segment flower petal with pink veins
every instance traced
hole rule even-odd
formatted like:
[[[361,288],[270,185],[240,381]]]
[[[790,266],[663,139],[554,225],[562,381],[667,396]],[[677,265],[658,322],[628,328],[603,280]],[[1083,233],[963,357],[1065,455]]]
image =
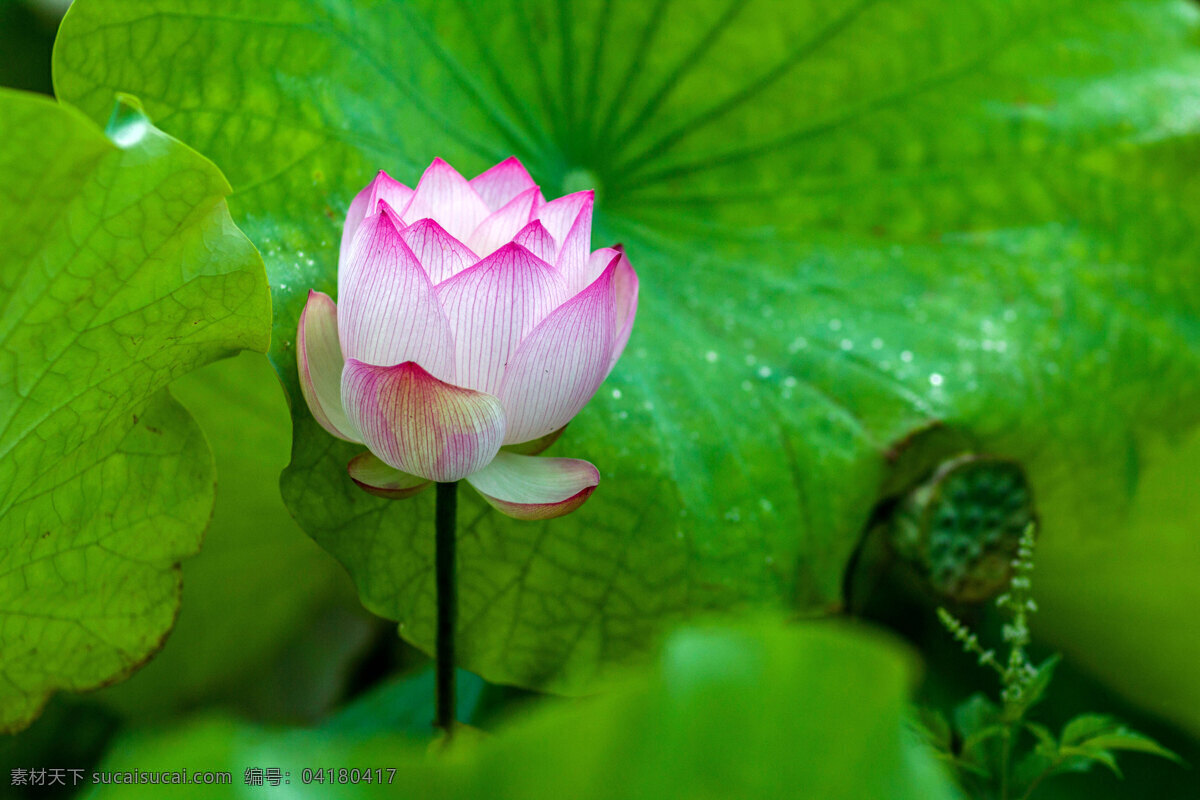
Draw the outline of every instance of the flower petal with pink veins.
[[[518,195],[531,188],[536,188],[535,182],[518,159],[513,156],[499,163],[472,179],[469,183],[492,212],[502,208]]]
[[[535,255],[548,263],[553,263],[557,254],[557,244],[541,222],[537,220],[532,220],[514,236],[512,241],[523,246]]]
[[[616,335],[608,372],[613,368],[623,352],[631,334],[637,309],[639,284],[638,276],[621,248],[619,252],[619,259],[614,277],[614,289],[616,301]]]
[[[504,444],[521,443],[544,436],[568,423],[590,399],[608,372],[616,334],[615,278],[619,262],[615,261],[592,284],[555,311],[527,336],[510,359],[498,393],[509,421]]]
[[[594,202],[594,191],[586,190],[563,196],[549,202],[537,210],[536,216],[558,244],[560,254],[568,234],[575,225],[580,214],[586,210],[588,217],[588,228],[590,232],[590,218]],[[558,256],[552,263],[558,264]]]
[[[374,454],[386,464],[408,474],[439,482],[456,481],[481,469],[493,459],[501,446],[505,428],[505,416],[499,401],[495,396],[440,381],[417,364],[411,361],[389,367],[374,366],[347,358],[342,380],[342,400],[348,416],[361,433],[364,442]]]
[[[492,214],[480,224],[467,241],[471,249],[485,257],[511,240],[530,221],[538,191],[535,186],[518,195],[502,208]]]
[[[340,392],[341,378],[344,362],[338,338],[337,310],[333,300],[323,293],[310,290],[298,326],[296,352],[302,394],[313,416],[320,425],[334,436],[352,442],[361,441],[343,409]]]
[[[516,444],[510,444],[502,446],[502,452],[509,452],[521,455],[537,455],[548,449],[563,435],[567,425],[555,431],[533,440]]]
[[[593,492],[600,479],[599,471],[590,463],[579,459],[536,457],[500,452],[492,462],[483,469],[468,476],[467,480],[490,505],[508,516],[523,520],[543,520],[565,515],[581,506]]]
[[[382,461],[370,451],[365,451],[354,458],[346,465],[351,478],[359,487],[372,494],[389,499],[402,499],[413,496],[426,488],[431,484],[429,480],[397,470]]]
[[[350,258],[351,277],[347,282],[344,296],[339,298],[338,331],[344,357],[380,366],[389,366],[408,361],[418,362],[431,373],[446,381],[454,378],[453,342],[449,322],[439,303],[432,283],[386,212],[366,218],[361,228]]]
[[[620,245],[616,247],[603,247],[599,248],[590,254],[585,270],[586,274],[590,276],[585,285],[589,284],[605,270],[612,262],[615,258],[623,252]]]
[[[498,390],[506,365],[524,337],[567,299],[565,283],[558,271],[520,245],[511,242],[473,266],[436,287],[437,296],[449,320],[455,344],[455,366],[456,384],[494,394]]]
[[[468,237],[491,212],[488,207],[471,186],[454,168],[440,158],[436,158],[423,174],[408,205],[400,215],[407,220],[434,218],[447,232],[464,243]]]
[[[346,215],[340,247],[339,263],[345,263],[348,256],[355,232],[365,218],[379,212],[378,201],[382,199],[396,209],[404,209],[412,199],[413,189],[395,180],[381,170],[376,176],[353,200]]]
[[[433,219],[427,218],[414,222],[400,232],[402,238],[415,255],[432,283],[436,285],[478,262],[479,258],[470,248],[452,236]]]
[[[591,245],[592,219],[595,199],[588,197],[566,235],[561,246],[556,264],[567,280],[569,292],[573,295],[591,283],[599,273],[589,275],[588,268]]]

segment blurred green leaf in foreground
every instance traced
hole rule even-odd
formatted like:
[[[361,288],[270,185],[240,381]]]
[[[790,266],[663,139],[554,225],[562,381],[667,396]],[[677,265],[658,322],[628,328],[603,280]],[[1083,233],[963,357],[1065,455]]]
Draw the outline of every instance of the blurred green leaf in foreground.
[[[549,704],[481,739],[462,738],[448,753],[402,735],[377,733],[361,720],[305,731],[259,728],[227,719],[203,718],[177,729],[159,729],[126,738],[111,751],[101,769],[177,769],[184,762],[234,773],[231,787],[177,787],[174,797],[245,797],[242,781],[247,766],[277,767],[290,773],[289,797],[375,797],[385,793],[378,785],[303,784],[304,767],[396,768],[388,796],[530,800],[644,798],[689,800],[732,797],[921,800],[957,798],[929,751],[905,732],[901,720],[911,676],[911,656],[869,631],[820,625],[793,628],[767,621],[732,628],[692,627],[672,634],[651,673],[606,696]],[[146,786],[100,786],[91,796],[109,799],[143,796]],[[379,714],[394,715],[394,707],[380,702]]]

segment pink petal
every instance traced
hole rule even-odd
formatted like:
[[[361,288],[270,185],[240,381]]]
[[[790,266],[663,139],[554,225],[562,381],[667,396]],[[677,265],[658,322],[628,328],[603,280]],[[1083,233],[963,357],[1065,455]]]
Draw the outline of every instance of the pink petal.
[[[502,208],[518,195],[531,188],[536,188],[536,184],[519,160],[514,157],[510,157],[472,179],[470,184],[491,211],[495,211]]]
[[[549,263],[553,263],[557,254],[557,244],[541,222],[537,220],[532,220],[514,236],[513,242],[522,245],[543,260]]]
[[[349,475],[356,484],[369,493],[389,499],[402,499],[415,495],[429,486],[431,482],[426,479],[399,471],[386,464],[368,450],[353,458],[347,465]]]
[[[637,275],[623,250],[620,248],[618,261],[614,281],[614,288],[616,300],[616,335],[608,372],[612,369],[623,352],[631,334],[637,309],[639,282]]]
[[[464,244],[452,236],[433,219],[427,218],[413,223],[401,231],[401,237],[413,252],[432,283],[436,285],[478,262],[479,257]]]
[[[618,263],[614,261],[595,282],[556,310],[524,339],[509,361],[498,393],[509,421],[504,444],[520,443],[541,437],[567,424],[591,398],[608,372],[616,334],[616,316],[615,279]]]
[[[454,237],[463,242],[491,212],[489,208],[466,180],[452,167],[440,158],[436,158],[422,176],[410,202],[401,215],[404,219],[413,220],[433,218]]]
[[[337,310],[333,300],[323,293],[310,290],[298,326],[296,350],[299,376],[302,394],[311,412],[318,423],[335,437],[354,442],[361,441],[343,409],[340,392],[343,358],[338,338]]]
[[[589,274],[588,267],[591,248],[591,235],[594,201],[592,197],[588,196],[562,242],[556,264],[568,282],[568,291],[573,295],[590,284],[599,273]]]
[[[471,248],[482,256],[488,255],[511,240],[530,220],[538,191],[536,187],[527,190],[514,198],[502,208],[489,216],[472,234],[468,242]]]
[[[473,266],[436,287],[437,296],[449,319],[455,343],[455,371],[457,383],[477,390],[495,393],[500,385],[505,365],[525,336],[567,299],[565,283],[558,271],[519,245],[510,243]]]
[[[391,367],[372,366],[350,358],[346,362],[342,383],[342,399],[348,415],[362,433],[364,442],[376,456],[389,466],[406,473],[439,482],[456,481],[484,467],[494,458],[502,442],[505,425],[504,413],[497,397],[440,381],[416,363],[410,361]]]
[[[599,471],[591,464],[580,459],[535,457],[500,452],[489,465],[467,477],[467,481],[496,509],[509,516],[523,520],[542,520],[562,516],[578,508],[589,498],[600,480]]]
[[[553,445],[564,433],[566,425],[546,435],[533,440],[516,444],[504,445],[501,452],[509,452],[521,455],[537,455],[543,452]]]
[[[454,359],[450,325],[438,302],[433,285],[386,212],[369,217],[363,222],[350,258],[350,277],[340,301],[341,311],[338,317],[339,336],[345,357],[380,366],[388,366],[414,360],[439,378],[452,381]]]
[[[402,209],[409,204],[414,191],[407,186],[393,179],[381,170],[371,182],[355,197],[350,206],[345,219],[340,248],[339,264],[344,264],[348,256],[355,233],[365,218],[378,213],[378,201],[383,200],[389,203],[393,208]]]
[[[594,199],[594,191],[586,190],[561,197],[547,203],[537,210],[536,215],[560,247],[560,252],[568,234],[575,225],[580,214],[586,209],[588,216],[587,224],[590,234],[590,220]],[[551,263],[557,264],[557,260]]]

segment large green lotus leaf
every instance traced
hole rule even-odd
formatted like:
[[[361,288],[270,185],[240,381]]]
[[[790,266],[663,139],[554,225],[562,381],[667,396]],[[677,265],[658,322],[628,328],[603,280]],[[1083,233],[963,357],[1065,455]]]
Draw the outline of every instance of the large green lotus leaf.
[[[431,497],[391,504],[362,495],[343,473],[354,449],[330,439],[311,420],[297,390],[292,339],[307,289],[333,290],[341,217],[354,193],[382,166],[409,183],[438,154],[470,173],[515,152],[551,195],[594,182],[601,191],[596,242],[623,241],[643,281],[638,321],[622,363],[552,452],[592,459],[605,481],[580,512],[546,524],[511,523],[467,499],[460,548],[464,663],[489,679],[575,692],[637,654],[671,621],[701,611],[788,602],[807,612],[838,608],[843,574],[900,442],[938,422],[974,447],[1021,461],[1037,495],[1047,562],[1062,575],[1083,566],[1071,557],[1079,541],[1128,531],[1145,436],[1176,438],[1195,423],[1200,399],[1195,225],[1200,56],[1196,8],[1181,0],[1138,2],[636,2],[346,3],[79,0],[66,18],[55,61],[58,92],[94,115],[114,88],[137,91],[166,126],[215,158],[235,183],[234,214],[267,253],[277,313],[273,354],[295,411],[293,460],[282,481],[286,499],[304,528],[348,567],[368,608],[400,621],[403,635],[426,649],[433,639]],[[1098,653],[1134,653],[1134,641],[1107,634],[1071,642]],[[1071,640],[1079,604],[1054,604],[1048,628]],[[1128,686],[1146,673],[1113,675]],[[1143,592],[1132,579],[1113,591]]]
[[[195,422],[163,389],[174,377],[244,348],[263,350],[268,344],[270,307],[261,258],[231,220],[223,199],[230,189],[214,165],[153,127],[137,108],[124,104],[116,111],[106,134],[77,111],[31,94],[0,92],[0,193],[0,275],[4,296],[0,340],[0,672],[0,730],[26,725],[55,689],[85,690],[126,676],[162,644],[179,606],[180,560],[196,552],[211,512],[215,477],[211,453]]]
[[[219,718],[202,719],[173,730],[153,730],[124,737],[107,753],[102,770],[178,770],[181,762],[232,772],[230,785],[174,786],[171,797],[242,798],[255,788],[242,784],[248,766],[277,767],[286,777],[290,797],[492,798],[499,800],[646,798],[879,798],[934,800],[957,797],[929,752],[905,735],[901,722],[911,662],[893,644],[866,633],[816,626],[790,630],[775,623],[733,629],[704,627],[683,630],[670,637],[653,673],[611,694],[574,703],[551,704],[476,741],[464,738],[452,753],[427,752],[425,743],[403,734],[378,732],[363,720],[351,728],[337,722],[314,730],[271,730]],[[96,786],[93,796],[112,800],[144,794],[145,786]],[[346,768],[346,776],[336,783],[305,783],[305,770]],[[375,767],[383,768],[384,785],[349,781]],[[394,732],[393,707],[381,702],[377,711]],[[411,697],[429,702],[427,694]]]
[[[286,402],[275,374],[263,354],[249,352],[195,370],[171,384],[171,393],[194,415],[213,451],[218,475],[216,498],[202,551],[182,564],[183,600],[178,619],[162,651],[130,680],[103,692],[99,698],[140,720],[161,718],[202,703],[218,702],[245,695],[247,687],[257,687],[255,680],[312,626],[322,624],[334,608],[357,609],[352,587],[340,565],[301,531],[289,515],[278,492],[278,473],[288,463],[291,436]],[[345,652],[327,634],[326,646],[311,651],[312,661],[341,663]],[[339,627],[353,639],[361,638],[362,628],[351,624]],[[293,676],[301,669],[292,653],[286,669]],[[309,699],[295,697],[298,706]]]

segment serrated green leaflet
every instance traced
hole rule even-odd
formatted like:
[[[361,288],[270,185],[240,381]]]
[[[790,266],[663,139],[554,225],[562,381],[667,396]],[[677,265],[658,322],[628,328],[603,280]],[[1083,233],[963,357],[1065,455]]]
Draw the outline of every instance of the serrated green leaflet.
[[[212,163],[155,129],[133,105],[119,106],[106,135],[77,111],[31,95],[0,91],[0,193],[1,278],[4,294],[0,341],[0,669],[0,730],[26,725],[55,689],[89,689],[124,677],[158,648],[173,622],[179,601],[179,561],[197,550],[211,511],[215,476],[209,449],[193,419],[163,389],[169,381],[198,366],[245,348],[266,348],[270,308],[261,259],[230,219],[223,199],[230,189]]]
[[[772,623],[735,628],[693,628],[673,633],[650,675],[612,693],[577,703],[550,704],[479,739],[461,733],[448,757],[430,757],[424,744],[396,731],[395,706],[380,701],[373,706],[380,725],[371,723],[369,706],[348,726],[344,717],[314,730],[276,731],[220,718],[199,720],[178,729],[131,735],[116,743],[101,770],[178,770],[180,760],[232,772],[233,785],[174,787],[173,797],[244,797],[241,778],[249,764],[270,764],[290,773],[289,791],[299,797],[426,797],[503,800],[658,798],[665,800],[732,797],[925,800],[959,798],[927,748],[904,736],[900,721],[909,674],[906,656],[890,643],[859,632],[816,626],[800,628]],[[133,797],[146,787],[108,785],[95,787],[99,798]],[[409,698],[427,721],[429,694],[415,691]],[[311,780],[319,765],[333,766],[333,784]],[[383,766],[380,776],[364,780],[363,771]]]
[[[277,312],[273,356],[296,411],[293,461],[283,481],[286,499],[306,530],[349,568],[369,609],[401,621],[404,636],[426,648],[432,640],[431,497],[391,504],[362,495],[344,474],[354,450],[330,439],[308,417],[296,386],[292,339],[307,289],[333,290],[340,219],[352,195],[380,167],[411,183],[435,155],[470,173],[515,152],[551,195],[595,181],[600,191],[596,244],[623,241],[642,280],[640,315],[628,350],[608,383],[551,452],[593,460],[605,479],[581,512],[547,524],[515,524],[468,504],[460,549],[464,664],[491,679],[573,692],[640,652],[670,621],[704,610],[789,602],[808,612],[837,607],[843,570],[886,476],[892,446],[935,420],[955,428],[979,449],[1020,462],[1028,473],[1043,525],[1046,561],[1066,571],[1079,542],[1118,530],[1138,482],[1142,441],[1149,430],[1176,435],[1195,423],[1200,391],[1194,230],[1196,142],[1197,11],[1185,2],[649,2],[350,3],[81,0],[68,15],[55,58],[58,92],[94,115],[114,88],[138,92],[168,128],[215,158],[235,184],[234,213],[267,254]],[[1054,579],[1044,574],[1046,617],[1088,613],[1053,595]],[[1110,635],[1087,642],[1098,651],[1124,646]]]

